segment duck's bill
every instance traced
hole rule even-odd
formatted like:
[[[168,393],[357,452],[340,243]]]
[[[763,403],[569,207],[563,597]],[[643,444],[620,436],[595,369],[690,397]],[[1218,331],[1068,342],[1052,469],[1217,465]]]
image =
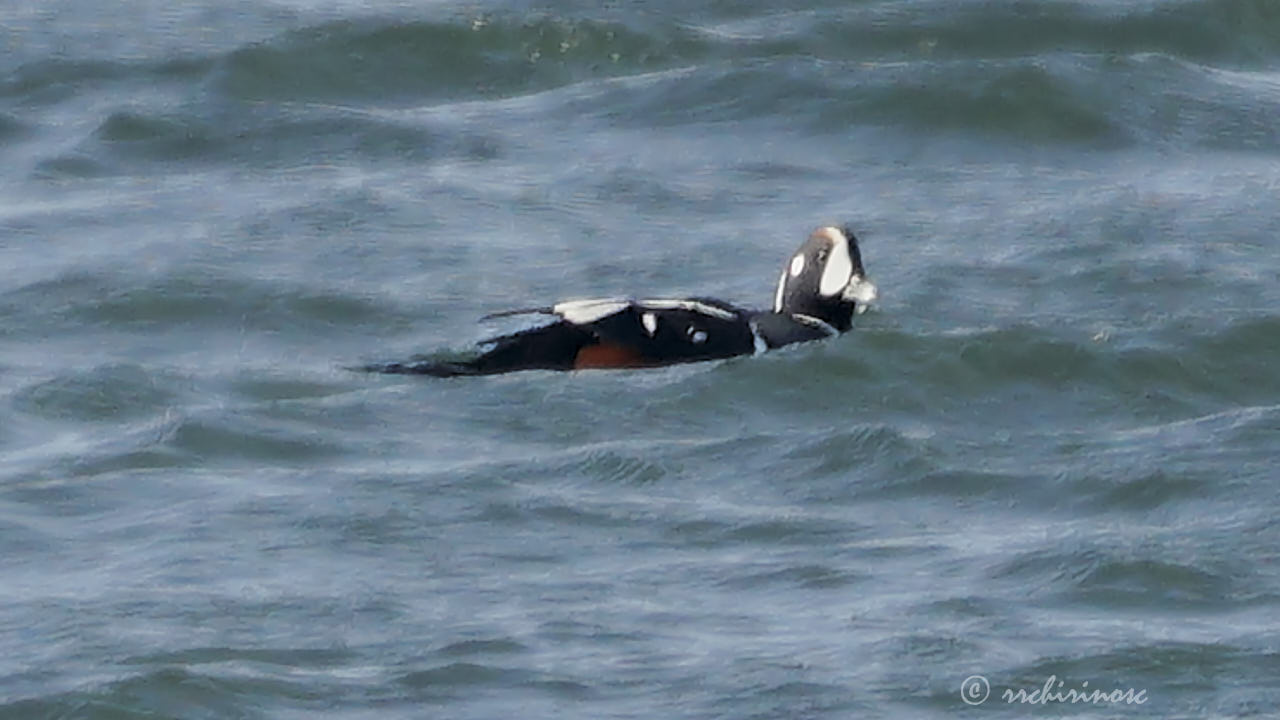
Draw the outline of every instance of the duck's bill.
[[[842,299],[856,303],[856,313],[864,313],[870,303],[874,302],[878,296],[878,290],[876,285],[861,275],[855,275],[846,286],[842,292]]]

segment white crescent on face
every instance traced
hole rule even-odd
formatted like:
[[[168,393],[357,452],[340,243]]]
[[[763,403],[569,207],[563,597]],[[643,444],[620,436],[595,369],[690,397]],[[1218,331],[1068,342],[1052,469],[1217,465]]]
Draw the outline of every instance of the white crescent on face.
[[[820,279],[819,292],[822,296],[832,296],[838,294],[848,285],[853,273],[853,263],[849,250],[848,241],[842,232],[835,228],[827,227],[819,230],[815,234],[823,236],[831,242],[830,251]]]

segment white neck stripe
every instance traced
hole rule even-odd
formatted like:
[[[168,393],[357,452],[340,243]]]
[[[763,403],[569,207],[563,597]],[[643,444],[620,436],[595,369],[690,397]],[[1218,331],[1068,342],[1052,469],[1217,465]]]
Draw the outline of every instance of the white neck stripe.
[[[788,277],[788,272],[786,268],[784,268],[779,280],[775,295],[774,304],[774,312],[782,313],[783,298]]]

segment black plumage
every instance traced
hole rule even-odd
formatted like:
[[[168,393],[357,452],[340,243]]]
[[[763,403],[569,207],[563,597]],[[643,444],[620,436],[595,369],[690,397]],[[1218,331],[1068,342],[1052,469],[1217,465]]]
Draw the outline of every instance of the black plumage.
[[[612,367],[650,367],[733,357],[829,337],[852,328],[852,317],[876,297],[876,287],[867,281],[856,239],[850,231],[826,226],[815,231],[784,266],[771,311],[751,311],[712,298],[634,300],[614,299],[569,301],[548,307],[499,312],[488,317],[543,313],[558,318],[547,324],[481,341],[486,350],[473,358],[449,361],[428,360],[368,365],[360,369],[374,372],[445,377],[493,374],[534,369],[559,370]]]

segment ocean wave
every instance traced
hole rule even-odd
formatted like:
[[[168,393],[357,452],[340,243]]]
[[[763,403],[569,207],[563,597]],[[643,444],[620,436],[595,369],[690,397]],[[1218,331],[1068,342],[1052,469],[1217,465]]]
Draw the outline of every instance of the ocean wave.
[[[766,569],[754,568],[749,567],[720,580],[718,585],[733,590],[749,590],[771,585],[795,587],[807,590],[826,590],[844,587],[866,579],[858,573],[842,570],[826,564],[800,564],[781,567],[771,566]]]
[[[1138,638],[1115,645],[1069,654],[1054,653],[1014,666],[999,676],[999,687],[1029,693],[1044,687],[1051,676],[1063,682],[1054,692],[1076,691],[1086,695],[1096,690],[1106,693],[1133,688],[1144,692],[1150,706],[1157,702],[1169,706],[1205,707],[1204,693],[1219,678],[1230,678],[1241,685],[1256,677],[1265,677],[1276,670],[1280,657],[1272,650],[1258,646],[1246,639],[1234,641],[1224,638],[1220,631],[1200,641],[1158,638]],[[1233,697],[1219,702],[1218,708],[1225,714],[1253,714],[1266,703]]]
[[[1090,604],[1105,607],[1148,606],[1153,598],[1159,598],[1166,607],[1225,606],[1249,600],[1247,588],[1253,585],[1251,570],[1235,563],[1219,562],[1211,558],[1191,557],[1181,561],[1174,561],[1163,555],[1142,549],[1124,550],[1088,546],[1073,548],[1044,548],[1021,553],[1006,561],[992,571],[992,577],[1002,581],[1012,581],[1033,588],[1036,595],[1055,597],[1065,602]]]
[[[299,703],[315,696],[315,690],[301,680],[255,673],[199,672],[181,667],[162,667],[86,688],[45,694],[0,705],[0,718],[23,718],[79,716],[107,716],[127,720],[131,718],[152,718],[159,714],[188,717],[194,710],[209,717],[241,714],[244,696],[287,698]]]
[[[30,132],[31,128],[28,124],[23,122],[13,115],[9,113],[0,112],[0,142],[8,142],[20,138]]]
[[[1133,7],[1108,7],[1072,2],[1041,3],[1032,10],[1018,4],[882,3],[802,13],[762,13],[745,22],[763,28],[757,33],[732,31],[744,21],[719,22],[713,17],[664,22],[612,14],[606,20],[570,14],[517,17],[500,13],[443,21],[389,22],[374,20],[345,20],[293,31],[234,51],[218,59],[215,84],[232,97],[260,100],[363,98],[383,103],[404,100],[498,97],[530,93],[592,79],[630,75],[711,62],[754,63],[800,58],[833,62],[938,61],[1088,55],[1114,57],[1159,54],[1201,63],[1239,67],[1262,66],[1280,55],[1280,14],[1267,0],[1190,0]],[[166,71],[189,70],[189,63]]]
[[[1116,401],[1143,402],[1158,393],[1230,404],[1258,405],[1280,403],[1280,380],[1266,370],[1279,354],[1280,316],[1265,315],[1229,323],[1206,334],[1182,335],[1165,343],[1124,344],[1111,342],[1103,335],[1025,325],[984,329],[969,333],[912,333],[896,330],[867,330],[859,332],[856,362],[877,380],[892,380],[887,374],[907,371],[917,383],[948,388],[948,392],[969,396],[1027,383],[1051,390],[1068,390],[1094,386]]]
[[[177,650],[148,653],[121,659],[121,665],[146,665],[187,666],[244,663],[301,668],[323,668],[343,665],[359,657],[355,651],[339,648],[325,648],[321,649],[300,647],[295,648],[283,647],[252,648],[213,646],[205,646]]]
[[[1077,79],[1080,69],[1055,70],[1043,62],[953,63],[924,62],[899,65],[818,64],[806,57],[745,63],[728,63],[699,71],[694,77],[656,85],[621,102],[626,111],[610,110],[635,122],[685,123],[747,121],[773,117],[792,118],[809,131],[833,134],[864,125],[920,131],[966,131],[1033,141],[1090,142],[1113,147],[1126,142],[1126,132],[1106,114],[1106,109],[1091,106]]]
[[[131,78],[209,80],[230,97],[257,100],[358,98],[380,102],[521,94],[593,78],[623,75],[717,60],[740,62],[802,57],[825,61],[908,61],[1049,56],[1064,53],[1119,57],[1155,53],[1211,65],[1265,67],[1280,57],[1280,12],[1270,0],[1179,0],[1141,3],[1041,2],[954,3],[935,0],[927,2],[885,2],[819,6],[801,11],[778,11],[771,6],[715,7],[667,20],[660,14],[562,6],[558,13],[499,7],[483,12],[424,12],[394,19],[373,13],[297,27],[229,50],[175,53],[172,44],[149,44],[124,60],[95,57],[93,48],[25,62],[0,76],[0,96],[56,99],[69,90]]]
[[[869,126],[931,136],[950,134],[1036,145],[1071,144],[1109,151],[1141,144],[1251,151],[1280,151],[1280,135],[1270,120],[1280,109],[1280,94],[1266,84],[1248,90],[1213,68],[1154,54],[1123,58],[1055,52],[1046,55],[991,59],[929,59],[907,62],[820,61],[809,57],[778,57],[741,61],[719,60],[634,82],[614,80],[579,84],[571,94],[550,98],[538,109],[567,117],[596,116],[627,127],[678,126],[705,123],[747,123],[780,122],[818,134],[839,134]]]
[[[642,72],[688,62],[705,55],[708,44],[676,25],[667,26],[664,33],[653,34],[614,23],[544,17],[531,20],[475,19],[468,23],[415,22],[387,24],[372,22],[343,21],[289,33],[263,43],[241,48],[221,60],[215,74],[217,86],[230,97],[252,100],[372,99],[382,103],[408,100],[498,97],[527,93],[589,79]]]
[[[39,332],[61,322],[73,327],[106,326],[118,329],[139,328],[157,329],[197,326],[205,330],[224,329],[282,330],[311,327],[322,330],[345,324],[358,328],[379,327],[387,329],[411,316],[368,296],[336,290],[318,290],[241,275],[220,277],[195,271],[144,279],[107,272],[66,274],[24,285],[0,294],[0,316],[10,320],[10,332]]]
[[[0,98],[20,99],[24,104],[38,106],[51,105],[88,90],[113,84],[139,81],[154,82],[170,81],[192,83],[201,81],[213,67],[216,57],[170,56],[168,57],[129,59],[69,59],[65,57],[56,57],[28,62],[13,69],[7,74],[0,77]]]
[[[494,687],[503,688],[516,687],[548,694],[556,698],[580,698],[593,692],[593,685],[571,677],[522,669],[470,662],[454,662],[432,668],[412,671],[402,675],[397,679],[400,684],[416,693],[442,698],[473,693],[478,689]]]
[[[1159,53],[1205,62],[1260,65],[1280,56],[1280,13],[1270,0],[1187,0],[1179,2],[1117,3],[1099,4],[1058,0],[1030,5],[1011,1],[991,3],[905,2],[874,4],[840,12],[846,22],[827,25],[822,37],[830,41],[845,39],[844,45],[885,53],[927,54],[936,56],[989,57],[1028,56],[1062,52],[1116,55]]]
[[[284,32],[225,52],[122,60],[50,59],[26,63],[0,78],[0,96],[23,106],[46,107],[78,95],[99,91],[134,100],[116,101],[80,146],[42,157],[36,173],[52,178],[101,176],[128,162],[225,162],[263,166],[309,158],[426,161],[444,158],[491,160],[501,154],[502,132],[459,134],[424,123],[421,112],[395,115],[371,110],[443,108],[577,89],[543,99],[534,110],[563,117],[599,116],[616,123],[649,126],[776,119],[816,132],[841,133],[852,127],[882,127],[924,133],[972,133],[1031,143],[1074,143],[1109,149],[1140,142],[1193,143],[1219,149],[1280,151],[1280,135],[1271,120],[1280,110],[1280,96],[1271,85],[1247,80],[1280,56],[1280,22],[1271,6],[1247,0],[1203,0],[1115,11],[1061,1],[1030,12],[1021,7],[890,3],[754,18],[772,40],[721,28],[713,17],[682,22],[541,15],[523,18],[499,14],[439,20],[346,19]],[[0,113],[0,138],[16,142],[45,134],[47,120]]]
[[[100,366],[87,371],[64,375],[24,387],[14,395],[15,408],[30,414],[53,420],[98,421],[117,421],[133,419],[161,412],[173,402],[176,396],[157,375],[132,363]]]
[[[693,17],[676,23],[607,12],[605,20],[573,14],[520,16],[498,12],[433,20],[344,19],[292,30],[224,52],[132,58],[128,60],[55,58],[24,63],[0,79],[0,97],[60,97],[63,91],[131,79],[208,81],[228,97],[254,101],[359,100],[392,103],[526,94],[594,78],[614,77],[715,61],[746,63],[792,58],[834,62],[904,62],[1084,55],[1123,57],[1156,54],[1212,65],[1260,66],[1280,56],[1280,11],[1268,0],[1189,0],[1128,6],[1058,1],[1030,6],[1013,3],[880,3],[788,13],[761,12],[746,18]]]
[[[75,152],[46,159],[39,171],[50,175],[87,173],[91,176],[110,172],[115,168],[131,172],[130,162],[169,163],[185,169],[200,163],[257,167],[290,166],[307,157],[311,162],[342,163],[371,163],[390,160],[413,163],[450,159],[489,160],[498,157],[502,143],[495,135],[478,131],[438,132],[421,122],[389,119],[342,107],[316,106],[284,106],[274,110],[256,109],[222,118],[219,111],[204,108],[184,113],[154,112],[139,108],[111,113],[102,120],[92,135]]]
[[[1187,501],[1202,500],[1209,496],[1229,492],[1229,484],[1208,471],[1190,472],[1172,467],[1176,463],[1165,460],[1168,469],[1133,467],[1149,464],[1145,460],[1128,464],[1114,460],[1106,461],[1083,459],[1075,462],[1055,480],[1054,485],[1058,498],[1070,499],[1073,506],[1099,511],[1145,512],[1164,505]],[[1161,448],[1151,448],[1151,455],[1155,456]]]
[[[345,450],[343,443],[335,437],[326,437],[302,427],[279,422],[266,422],[259,419],[242,415],[212,419],[191,418],[182,422],[170,432],[165,444],[188,457],[222,461],[247,460],[257,462],[305,463],[342,455]]]

